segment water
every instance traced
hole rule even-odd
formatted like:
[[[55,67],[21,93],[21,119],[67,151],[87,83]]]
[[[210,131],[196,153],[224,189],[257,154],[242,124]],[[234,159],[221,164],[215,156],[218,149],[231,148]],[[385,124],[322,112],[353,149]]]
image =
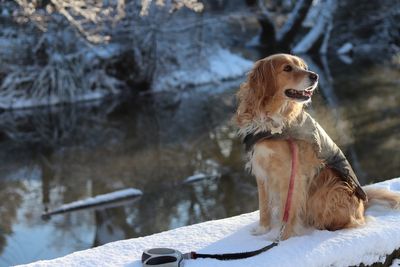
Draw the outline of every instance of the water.
[[[199,222],[231,216],[257,210],[257,193],[255,181],[244,170],[244,150],[236,135],[236,129],[230,121],[235,109],[235,93],[240,82],[222,83],[212,88],[198,88],[179,95],[172,93],[131,97],[94,103],[85,103],[67,107],[58,107],[0,113],[0,266],[4,266],[57,257],[117,240],[141,236]],[[321,86],[310,111],[345,152],[363,184],[400,176],[400,79],[399,71],[388,66],[373,65],[362,62],[349,65],[332,61],[329,70],[323,60],[318,66],[308,59],[312,69],[320,74]],[[51,209],[64,203],[133,186],[145,192],[140,199],[123,206],[98,210],[78,211],[52,217],[49,221],[41,220],[41,214],[46,208]],[[190,184],[183,184],[184,179],[199,172],[217,177]]]

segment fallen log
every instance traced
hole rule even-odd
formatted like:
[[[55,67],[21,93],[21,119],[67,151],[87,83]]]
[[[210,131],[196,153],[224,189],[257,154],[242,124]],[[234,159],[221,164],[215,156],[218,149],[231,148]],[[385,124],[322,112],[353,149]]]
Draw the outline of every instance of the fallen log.
[[[98,195],[94,197],[84,199],[61,205],[61,206],[53,210],[44,212],[42,215],[42,219],[50,219],[52,215],[61,214],[84,209],[93,208],[99,209],[100,208],[107,208],[114,207],[127,204],[135,200],[142,195],[142,191],[132,188],[120,190],[114,192]]]

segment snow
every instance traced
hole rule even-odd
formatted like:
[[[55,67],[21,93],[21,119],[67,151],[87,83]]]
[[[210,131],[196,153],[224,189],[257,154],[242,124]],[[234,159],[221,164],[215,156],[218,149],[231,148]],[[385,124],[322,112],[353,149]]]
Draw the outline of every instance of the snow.
[[[338,54],[339,59],[344,63],[348,65],[352,64],[353,63],[353,59],[347,54]]]
[[[16,98],[11,100],[7,98],[0,98],[0,108],[7,109],[16,109],[29,108],[41,106],[55,105],[66,102],[58,97],[52,96],[53,97],[41,98],[30,98],[24,97]],[[99,91],[94,91],[90,92],[80,95],[76,95],[74,98],[74,102],[89,101],[95,100],[103,98],[110,94],[105,92]]]
[[[342,45],[337,51],[338,54],[346,54],[350,53],[353,49],[354,47],[352,43],[346,43]]]
[[[220,83],[222,81],[232,80],[238,78],[243,78],[245,73],[251,69],[253,62],[233,53],[228,50],[218,47],[207,49],[204,62],[196,64],[192,64],[186,68],[182,67],[176,70],[167,72],[163,75],[155,79],[153,89],[155,91],[160,91],[184,88],[188,86],[200,86]],[[0,108],[7,109],[14,109],[29,108],[39,106],[54,105],[67,102],[71,102],[90,101],[100,99],[112,94],[116,94],[120,91],[101,90],[91,91],[86,90],[84,93],[74,95],[72,99],[63,99],[53,95],[45,98],[34,98],[23,95],[15,97],[6,95],[0,95]],[[116,44],[101,47],[97,47],[92,50],[87,52],[84,57],[84,61],[90,62],[98,58],[103,59],[107,59],[118,54],[121,48]]]
[[[282,41],[283,38],[284,40],[284,36],[292,29],[301,14],[300,10],[302,9],[305,3],[304,2],[306,1],[302,0],[299,0],[301,1],[297,1],[295,6],[289,15],[289,16],[285,23],[277,33],[277,39],[278,41]]]
[[[226,80],[238,78],[244,76],[245,73],[250,70],[253,65],[252,61],[245,59],[238,55],[234,54],[227,50],[222,48],[215,48],[211,54],[207,56],[205,66],[198,64],[198,66],[190,66],[190,69],[180,69],[167,74],[159,78],[154,82],[153,91],[161,91],[172,88],[180,88],[188,86],[201,85],[220,82]]]
[[[400,259],[394,259],[392,263],[391,267],[399,267],[400,265]]]
[[[84,207],[94,206],[117,201],[124,199],[135,197],[142,195],[142,191],[132,188],[124,189],[109,193],[95,196],[96,197],[87,198],[82,200],[76,201],[63,205],[56,209],[45,214],[53,214],[60,213],[71,210],[75,210]]]
[[[86,51],[85,56],[85,61],[89,62],[97,59],[98,58],[105,60],[109,59],[116,56],[120,53],[121,53],[122,49],[118,44],[109,44],[105,46],[98,46],[94,47],[93,46],[91,50]]]
[[[341,266],[358,265],[362,262],[367,265],[385,260],[385,255],[392,253],[395,249],[400,248],[400,211],[385,209],[378,206],[374,206],[367,210],[368,219],[366,225],[358,228],[342,230],[333,232],[316,230],[307,235],[290,238],[269,251],[248,259],[229,261],[221,261],[210,259],[187,260],[184,267],[207,266],[305,266],[309,267],[318,266]],[[276,237],[279,229],[274,229],[265,235],[257,236],[251,236],[250,229],[257,225],[258,212],[253,212],[234,217],[192,225],[148,236],[115,242],[91,249],[78,252],[52,260],[36,262],[25,266],[132,266],[137,267],[141,266],[140,259],[143,250],[154,247],[168,247],[180,250],[182,252],[196,251],[200,253],[217,253],[240,252],[254,250],[267,245]],[[376,184],[371,186],[385,188],[400,193],[400,178]]]
[[[217,177],[217,175],[209,175],[202,173],[199,173],[195,174],[186,178],[183,183],[192,183],[202,180],[206,179],[213,178]]]
[[[208,176],[203,173],[199,173],[195,174],[186,178],[184,181],[184,183],[190,183],[194,182],[208,178]]]
[[[336,0],[326,0],[325,5],[324,5],[320,15],[314,26],[301,40],[292,50],[293,53],[298,54],[302,54],[308,52],[321,35],[327,33],[327,29],[332,18],[332,14],[336,7]]]

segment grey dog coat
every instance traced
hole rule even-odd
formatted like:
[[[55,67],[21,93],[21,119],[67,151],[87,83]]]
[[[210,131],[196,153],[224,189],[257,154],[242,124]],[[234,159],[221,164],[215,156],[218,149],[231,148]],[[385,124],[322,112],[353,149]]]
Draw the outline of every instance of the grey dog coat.
[[[367,197],[359,182],[357,177],[348,161],[343,153],[340,149],[323,129],[307,112],[303,111],[297,119],[297,120],[287,127],[284,127],[281,133],[277,134],[277,133],[272,134],[270,131],[247,134],[243,140],[247,151],[251,151],[256,143],[262,140],[269,139],[284,139],[302,140],[312,144],[314,149],[317,154],[318,158],[322,159],[326,165],[328,167],[336,171],[343,181],[355,188],[355,193],[357,197],[363,200],[367,200]]]

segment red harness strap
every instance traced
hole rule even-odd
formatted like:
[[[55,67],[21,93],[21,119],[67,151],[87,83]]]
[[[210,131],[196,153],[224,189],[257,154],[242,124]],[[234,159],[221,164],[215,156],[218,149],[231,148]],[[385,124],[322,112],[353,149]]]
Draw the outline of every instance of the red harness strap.
[[[286,201],[285,205],[284,214],[282,221],[283,221],[280,233],[278,240],[280,240],[287,222],[288,222],[290,209],[291,208],[293,192],[294,188],[294,180],[296,175],[298,160],[298,148],[297,146],[292,139],[288,139],[288,141],[290,148],[292,160],[291,165],[291,170],[289,184]]]

